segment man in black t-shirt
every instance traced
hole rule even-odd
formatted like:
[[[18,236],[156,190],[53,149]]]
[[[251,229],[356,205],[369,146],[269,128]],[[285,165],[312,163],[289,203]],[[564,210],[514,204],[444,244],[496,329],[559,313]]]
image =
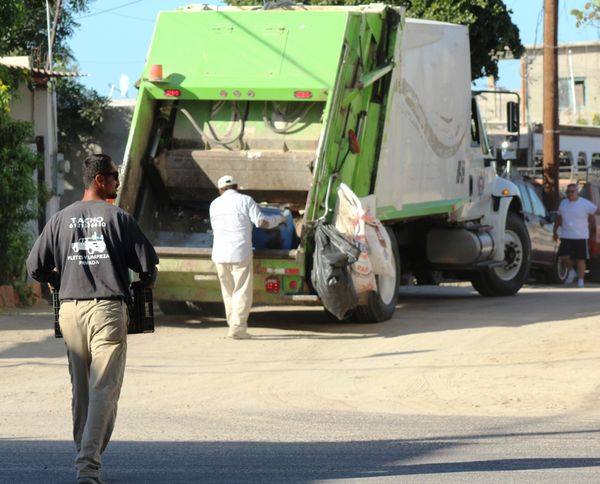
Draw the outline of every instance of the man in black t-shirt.
[[[84,161],[83,174],[85,192],[82,200],[74,203],[54,215],[50,220],[35,243],[27,260],[28,273],[36,280],[49,283],[58,294],[61,301],[59,321],[67,351],[72,387],[73,434],[78,453],[75,463],[79,483],[100,483],[100,457],[109,441],[114,425],[125,365],[128,318],[126,300],[129,295],[129,269],[139,274],[142,283],[151,286],[155,278],[158,259],[154,249],[132,217],[122,210],[105,201],[116,197],[119,184],[117,168],[108,155],[91,155]]]

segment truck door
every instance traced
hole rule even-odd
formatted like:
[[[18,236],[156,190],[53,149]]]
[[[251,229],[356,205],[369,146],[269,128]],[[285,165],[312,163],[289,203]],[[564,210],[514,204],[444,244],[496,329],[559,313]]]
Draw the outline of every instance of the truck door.
[[[536,192],[533,186],[527,183],[526,188],[532,203],[531,223],[534,227],[532,231],[536,242],[532,241],[532,245],[533,251],[537,260],[542,263],[551,265],[555,254],[554,245],[556,245],[552,238],[553,224],[547,216],[547,212],[542,201]]]

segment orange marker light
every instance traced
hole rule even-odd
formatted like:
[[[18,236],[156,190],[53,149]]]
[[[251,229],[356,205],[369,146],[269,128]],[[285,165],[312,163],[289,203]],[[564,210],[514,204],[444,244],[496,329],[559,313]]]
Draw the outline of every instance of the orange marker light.
[[[149,81],[153,82],[158,81],[162,81],[163,79],[163,68],[162,64],[153,64],[150,66],[149,77]]]

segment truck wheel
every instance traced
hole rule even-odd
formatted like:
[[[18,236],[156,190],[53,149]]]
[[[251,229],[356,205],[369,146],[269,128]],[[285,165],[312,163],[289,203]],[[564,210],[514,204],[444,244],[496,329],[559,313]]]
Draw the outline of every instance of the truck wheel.
[[[185,301],[175,301],[157,300],[158,306],[162,313],[166,315],[185,314],[189,314],[189,307]]]
[[[514,295],[522,286],[527,278],[530,264],[531,244],[525,224],[519,216],[509,211],[507,218],[505,236],[505,256],[504,265],[484,272],[476,272],[472,277],[471,281],[473,286],[482,296],[491,297],[497,297]]]
[[[560,257],[557,256],[554,266],[545,273],[547,282],[554,284],[563,284],[567,278],[568,272],[567,268],[563,263]]]
[[[363,323],[380,322],[385,321],[391,318],[395,310],[400,281],[400,261],[398,245],[394,233],[390,228],[386,227],[389,235],[392,247],[394,266],[394,276],[376,276],[378,290],[369,293],[366,305],[357,306],[354,317],[357,322]]]

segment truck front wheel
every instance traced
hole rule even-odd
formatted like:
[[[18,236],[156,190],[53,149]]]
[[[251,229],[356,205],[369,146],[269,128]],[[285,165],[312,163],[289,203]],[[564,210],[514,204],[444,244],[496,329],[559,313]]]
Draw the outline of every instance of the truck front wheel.
[[[357,306],[355,313],[355,318],[357,322],[366,323],[386,321],[391,318],[395,310],[400,281],[400,261],[398,245],[394,232],[390,228],[386,227],[392,247],[394,270],[394,276],[376,276],[378,290],[369,293],[366,305]]]
[[[484,272],[478,272],[473,275],[471,281],[473,286],[482,296],[491,297],[509,296],[517,293],[524,283],[529,271],[531,248],[529,236],[524,222],[516,213],[508,212],[505,235],[505,257],[503,265]]]

